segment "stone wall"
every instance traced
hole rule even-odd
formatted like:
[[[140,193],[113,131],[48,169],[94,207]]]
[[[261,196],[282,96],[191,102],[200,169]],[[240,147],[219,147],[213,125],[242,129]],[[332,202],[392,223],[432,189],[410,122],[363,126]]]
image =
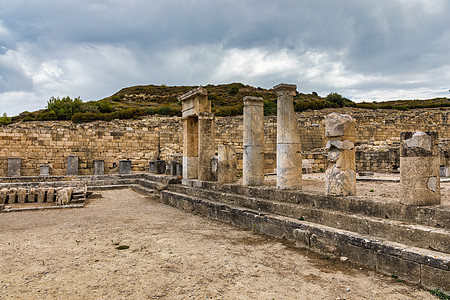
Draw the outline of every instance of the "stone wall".
[[[32,122],[11,124],[0,128],[0,176],[7,176],[7,158],[12,157],[22,158],[22,175],[27,176],[39,175],[39,164],[50,164],[50,175],[66,175],[67,156],[76,154],[79,158],[79,174],[87,175],[94,174],[93,161],[97,159],[105,159],[105,174],[118,173],[118,162],[122,159],[131,159],[134,172],[148,171],[148,161],[153,160],[158,156],[165,160],[176,160],[181,163],[182,147],[181,119],[177,117],[166,117],[153,116],[140,120],[133,120],[105,122],[99,121],[82,124],[74,124],[70,122]],[[310,160],[313,171],[326,170],[324,151],[319,150],[325,146],[324,127],[324,116],[332,112],[347,113],[356,118],[356,145],[365,144],[369,141],[387,141],[399,142],[401,131],[438,131],[442,142],[450,140],[450,109],[424,109],[408,111],[386,110],[368,110],[349,108],[344,108],[298,113],[298,120],[301,133],[302,151],[306,152],[304,158]],[[242,170],[243,116],[234,117],[216,117],[216,147],[220,144],[230,144],[236,146],[238,161],[238,168]],[[276,166],[276,116],[268,116],[264,118],[265,130],[265,173],[273,173]],[[379,151],[364,150],[359,156],[357,148],[357,170],[366,170],[370,167],[373,172],[377,167],[382,171],[389,171],[391,167],[379,162],[385,161],[384,154]],[[387,154],[389,160],[395,159],[393,154]]]

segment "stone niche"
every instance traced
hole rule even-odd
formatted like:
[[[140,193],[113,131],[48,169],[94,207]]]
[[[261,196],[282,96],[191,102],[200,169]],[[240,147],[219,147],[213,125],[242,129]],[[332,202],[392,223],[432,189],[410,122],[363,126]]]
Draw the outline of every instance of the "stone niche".
[[[211,113],[211,103],[208,99],[208,94],[206,89],[199,87],[179,97],[178,100],[182,102],[183,142],[183,179],[198,179],[204,181],[208,181],[212,180],[211,160],[215,154],[215,121],[214,114]]]

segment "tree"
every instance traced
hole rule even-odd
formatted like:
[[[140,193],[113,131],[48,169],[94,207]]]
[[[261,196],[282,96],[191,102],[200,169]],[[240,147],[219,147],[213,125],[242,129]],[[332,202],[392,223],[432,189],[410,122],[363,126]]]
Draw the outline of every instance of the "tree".
[[[333,92],[326,96],[325,100],[330,102],[332,103],[336,103],[339,107],[343,107],[345,102],[345,98],[340,95],[340,94]]]

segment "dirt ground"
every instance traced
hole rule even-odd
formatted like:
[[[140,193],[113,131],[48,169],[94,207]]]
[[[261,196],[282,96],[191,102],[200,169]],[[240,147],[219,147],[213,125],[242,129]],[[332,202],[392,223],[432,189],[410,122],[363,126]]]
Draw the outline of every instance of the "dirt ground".
[[[156,199],[140,195],[130,190],[102,191],[103,198],[89,200],[85,208],[77,209],[33,211],[0,214],[0,299],[437,299],[426,291],[350,263],[332,259],[294,248],[285,242],[252,233],[162,204]],[[118,246],[129,246],[129,249],[117,250]]]

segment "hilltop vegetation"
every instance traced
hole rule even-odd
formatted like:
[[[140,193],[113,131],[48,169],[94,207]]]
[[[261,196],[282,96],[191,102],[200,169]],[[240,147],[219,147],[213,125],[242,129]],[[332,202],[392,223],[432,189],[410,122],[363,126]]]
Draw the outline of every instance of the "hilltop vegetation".
[[[74,122],[87,122],[95,120],[110,121],[114,119],[124,119],[137,118],[141,116],[158,114],[160,115],[181,116],[181,104],[177,97],[191,90],[196,86],[184,86],[148,85],[123,88],[112,96],[96,101],[83,102],[80,98],[65,97],[61,98],[50,98],[45,109],[34,112],[25,112],[10,118],[4,115],[0,118],[0,125],[5,125],[12,122],[27,121],[70,120]],[[204,86],[208,91],[208,97],[212,104],[212,110],[218,116],[228,116],[239,115],[243,113],[243,97],[248,96],[262,97],[264,101],[264,115],[276,115],[276,91],[237,83],[219,85],[208,85]],[[326,108],[347,106],[370,109],[394,109],[407,110],[415,108],[442,107],[450,107],[450,100],[446,98],[439,98],[428,100],[403,100],[383,102],[368,102],[356,103],[336,93],[331,93],[325,97],[319,96],[315,91],[309,94],[299,93],[294,97],[294,107],[296,111],[314,110]]]

